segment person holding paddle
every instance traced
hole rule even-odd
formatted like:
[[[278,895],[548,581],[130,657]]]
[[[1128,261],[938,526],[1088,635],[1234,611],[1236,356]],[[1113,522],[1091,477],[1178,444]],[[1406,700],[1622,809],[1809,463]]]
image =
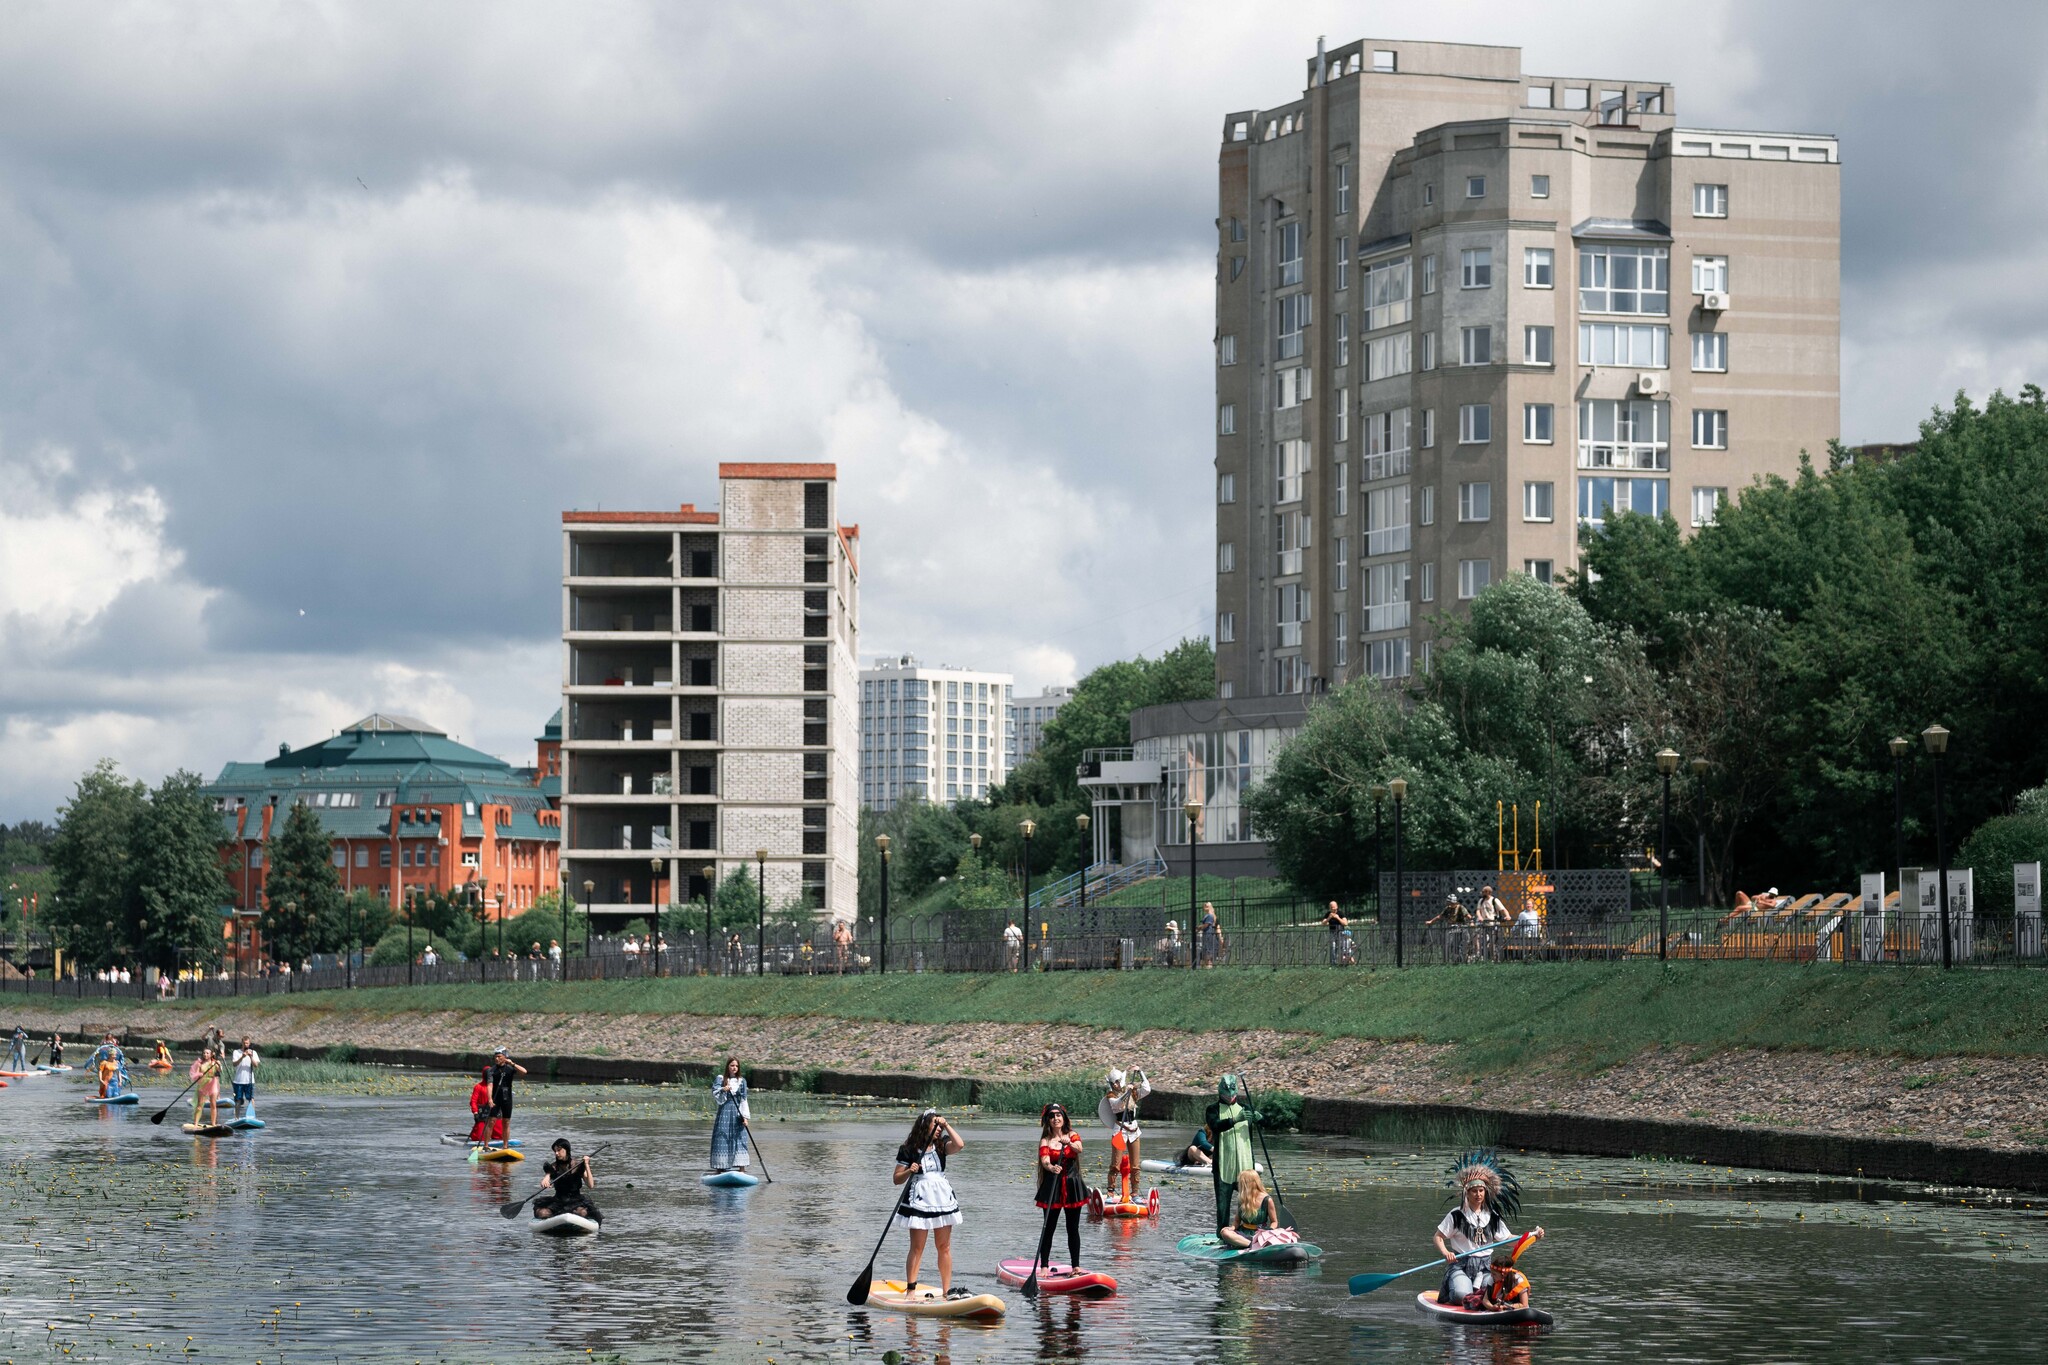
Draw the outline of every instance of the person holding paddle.
[[[1216,1227],[1219,1236],[1228,1240],[1231,1221],[1230,1203],[1240,1173],[1255,1169],[1251,1148],[1251,1126],[1259,1117],[1241,1103],[1244,1094],[1241,1079],[1235,1074],[1226,1074],[1219,1079],[1217,1102],[1206,1107],[1204,1127],[1215,1155],[1211,1168],[1216,1208]]]
[[[1489,1248],[1515,1237],[1505,1219],[1519,1211],[1519,1184],[1496,1152],[1487,1149],[1464,1154],[1451,1168],[1451,1182],[1459,1200],[1437,1227],[1433,1240],[1447,1267],[1437,1302],[1447,1306],[1480,1307],[1494,1278]],[[1530,1235],[1530,1240],[1541,1240],[1545,1231],[1539,1226]]]
[[[1143,1068],[1134,1068],[1129,1079],[1121,1068],[1108,1072],[1104,1096],[1098,1106],[1098,1117],[1111,1134],[1111,1154],[1103,1195],[1107,1202],[1129,1204],[1135,1201],[1141,1163],[1140,1101],[1152,1092]]]
[[[906,1187],[899,1203],[910,1237],[906,1263],[904,1296],[915,1292],[927,1235],[935,1242],[941,1290],[946,1298],[966,1298],[969,1291],[952,1288],[952,1230],[963,1221],[956,1197],[945,1174],[948,1156],[958,1153],[965,1144],[955,1128],[933,1108],[922,1111],[896,1155],[893,1184]]]
[[[53,1032],[50,1039],[49,1047],[50,1065],[55,1068],[63,1065],[64,1043],[60,1032]]]
[[[588,1157],[573,1158],[571,1144],[567,1139],[558,1138],[552,1145],[552,1160],[544,1164],[541,1184],[545,1193],[535,1198],[532,1205],[533,1217],[543,1219],[561,1213],[574,1213],[600,1224],[604,1218],[587,1193],[596,1186]]]
[[[492,1102],[494,1137],[499,1145],[506,1145],[510,1136],[510,1123],[513,1110],[513,1085],[515,1076],[527,1075],[526,1069],[512,1060],[502,1047],[495,1051],[490,1069],[492,1086]]]
[[[104,1034],[102,1043],[91,1056],[88,1064],[97,1074],[99,1098],[110,1098],[123,1094],[129,1085],[125,1064],[125,1057],[113,1033]]]
[[[11,1036],[8,1070],[19,1072],[28,1072],[27,1048],[29,1036],[25,1028],[18,1023]]]
[[[747,1168],[750,1163],[748,1087],[737,1058],[729,1056],[721,1075],[713,1081],[715,1114],[711,1140],[710,1163],[715,1173]]]
[[[1068,1113],[1057,1102],[1045,1105],[1041,1112],[1041,1136],[1037,1150],[1038,1181],[1034,1199],[1038,1208],[1047,1213],[1036,1252],[1036,1265],[1041,1268],[1050,1267],[1049,1255],[1059,1212],[1064,1211],[1070,1267],[1079,1267],[1079,1216],[1087,1201],[1087,1191],[1080,1173],[1082,1138],[1070,1129]]]
[[[221,1063],[212,1046],[206,1046],[191,1066],[189,1075],[196,1087],[193,1100],[194,1123],[199,1123],[202,1111],[206,1111],[205,1126],[218,1126],[218,1109]]]

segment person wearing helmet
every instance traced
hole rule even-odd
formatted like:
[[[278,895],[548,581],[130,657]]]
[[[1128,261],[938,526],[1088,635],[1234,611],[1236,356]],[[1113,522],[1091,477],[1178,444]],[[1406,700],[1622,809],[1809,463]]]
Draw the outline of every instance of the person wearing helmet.
[[[1216,1204],[1216,1226],[1219,1236],[1231,1225],[1231,1201],[1240,1172],[1255,1169],[1251,1148],[1251,1126],[1259,1116],[1244,1104],[1245,1092],[1240,1077],[1227,1073],[1219,1079],[1216,1102],[1206,1108],[1203,1124],[1215,1154],[1211,1172]]]
[[[1134,1068],[1129,1078],[1122,1069],[1112,1069],[1107,1075],[1104,1096],[1098,1104],[1098,1117],[1110,1133],[1110,1152],[1103,1194],[1106,1202],[1128,1204],[1135,1202],[1140,1164],[1141,1129],[1139,1119],[1140,1101],[1152,1091],[1142,1069]]]

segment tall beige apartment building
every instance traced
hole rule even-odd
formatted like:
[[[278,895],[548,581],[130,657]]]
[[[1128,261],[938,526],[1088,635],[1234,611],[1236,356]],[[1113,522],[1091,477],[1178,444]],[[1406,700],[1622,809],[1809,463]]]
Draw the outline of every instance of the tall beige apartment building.
[[[1839,430],[1839,152],[1832,136],[1683,127],[1667,82],[1524,75],[1518,48],[1364,40],[1311,59],[1304,94],[1282,107],[1228,114],[1220,153],[1216,346],[1217,656],[1224,698],[1311,693],[1359,676],[1399,678],[1428,663],[1433,621],[1510,572],[1553,582],[1575,565],[1578,527],[1601,525],[1613,508],[1672,515],[1685,529],[1705,525],[1759,474],[1793,475],[1802,449],[1818,453]]]
[[[856,909],[858,788],[858,528],[838,522],[833,464],[721,464],[719,510],[563,512],[562,868],[566,886],[602,928],[613,930],[661,905],[686,904],[742,865],[754,870],[764,852],[767,896],[777,906],[801,894],[820,913],[850,920]]]

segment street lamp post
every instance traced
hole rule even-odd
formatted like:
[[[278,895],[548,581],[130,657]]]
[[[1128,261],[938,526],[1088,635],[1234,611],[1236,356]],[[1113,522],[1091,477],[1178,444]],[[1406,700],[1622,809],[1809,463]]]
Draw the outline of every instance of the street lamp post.
[[[1921,735],[1925,749],[1932,760],[1935,790],[1938,885],[1940,901],[1941,962],[1944,970],[1950,969],[1952,964],[1948,869],[1948,857],[1945,840],[1944,803],[1942,772],[1950,732],[1937,723],[1927,727]]]
[[[1076,825],[1082,842],[1082,862],[1080,872],[1079,895],[1079,907],[1085,910],[1086,904],[1088,874],[1092,859],[1092,851],[1088,839],[1090,818],[1086,813],[1076,815]]]
[[[1188,937],[1190,969],[1195,971],[1199,964],[1199,930],[1197,922],[1199,825],[1203,804],[1198,800],[1190,798],[1183,804],[1183,811],[1187,824],[1190,853],[1190,894],[1188,918]]]
[[[662,868],[662,859],[651,857],[650,903],[654,924],[653,944],[656,973],[657,978],[663,975],[663,961],[665,942],[663,906],[660,896],[660,876]],[[673,892],[673,878],[670,885]]]
[[[1662,806],[1660,822],[1660,838],[1657,863],[1660,879],[1660,929],[1658,955],[1661,962],[1667,960],[1668,949],[1669,879],[1668,859],[1670,854],[1669,833],[1670,795],[1671,779],[1680,762],[1680,755],[1667,746],[1656,753],[1655,760],[1662,784]]]
[[[586,918],[586,959],[591,955],[592,937],[592,915],[595,886],[594,880],[587,879],[582,883],[585,894],[583,905]]]
[[[1036,822],[1027,818],[1019,823],[1019,831],[1022,838],[1023,856],[1023,905],[1028,924],[1035,923],[1030,897],[1031,860],[1030,855],[1031,843],[1036,831]],[[1039,936],[1039,948],[1041,955],[1044,947],[1044,936],[1042,932]]]
[[[765,975],[765,862],[769,852],[766,848],[756,849],[757,871],[757,976]]]
[[[889,917],[889,883],[891,855],[890,851],[891,839],[885,834],[876,836],[875,843],[880,859],[880,907],[879,911],[881,948],[878,967],[882,973],[886,974],[887,952],[887,940]]]
[[[1380,886],[1384,870],[1382,838],[1383,804],[1388,789],[1384,784],[1374,783],[1369,790],[1374,802],[1374,816],[1373,873],[1372,886],[1376,920],[1383,920],[1383,907]]]
[[[718,870],[715,864],[706,864],[702,870],[706,885],[705,942],[704,973],[709,974],[713,961],[713,921]]]
[[[1901,771],[1902,763],[1910,749],[1910,742],[1903,737],[1894,737],[1888,743],[1891,760],[1894,803],[1894,852],[1893,877],[1897,877],[1904,865],[1903,842],[1903,812]]]
[[[417,892],[408,892],[402,902],[407,922],[407,982],[409,987],[414,984],[414,948],[413,927],[416,916],[417,900]]]
[[[1403,855],[1403,814],[1408,785],[1406,779],[1396,778],[1388,783],[1388,791],[1393,801],[1395,814],[1395,847],[1394,854],[1396,901],[1396,968],[1404,966],[1405,910],[1406,899]]]

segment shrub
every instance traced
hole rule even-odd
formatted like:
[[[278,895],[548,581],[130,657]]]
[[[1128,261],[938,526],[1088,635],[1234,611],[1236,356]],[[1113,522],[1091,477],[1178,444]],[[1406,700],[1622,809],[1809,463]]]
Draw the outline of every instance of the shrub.
[[[1987,917],[2005,919],[2014,914],[2013,864],[2032,862],[2048,863],[2048,816],[2021,814],[1995,817],[1982,823],[1964,842],[1958,854],[1958,865],[1972,868],[1977,912]]]
[[[377,941],[368,958],[369,966],[403,966],[407,960],[407,929],[402,925],[390,929]],[[412,931],[412,951],[415,958],[424,953],[430,944],[443,963],[452,963],[458,960],[456,949],[448,940],[433,935],[422,926]]]

